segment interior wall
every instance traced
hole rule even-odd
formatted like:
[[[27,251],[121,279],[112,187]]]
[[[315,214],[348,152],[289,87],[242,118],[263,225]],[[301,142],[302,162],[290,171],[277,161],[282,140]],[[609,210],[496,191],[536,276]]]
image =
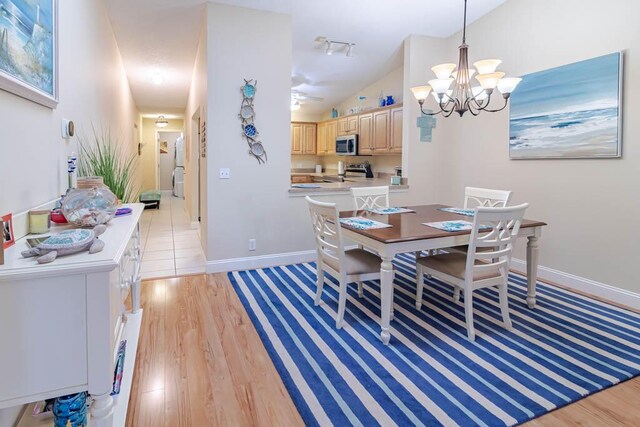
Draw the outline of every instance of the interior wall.
[[[191,84],[188,96],[187,105],[185,112],[185,136],[186,140],[185,151],[185,182],[189,183],[185,188],[185,204],[193,223],[198,222],[198,195],[199,187],[206,189],[207,176],[206,171],[206,159],[201,158],[199,151],[200,142],[198,138],[197,118],[199,117],[206,121],[207,115],[207,39],[208,33],[207,14],[203,12],[203,19]],[[206,247],[206,229],[202,228],[201,236],[203,236],[203,247]],[[206,210],[205,198],[201,204],[201,209]],[[206,198],[206,191],[201,191],[201,196]],[[202,168],[199,176],[197,167]]]
[[[640,3],[632,0],[610,0],[605,6],[598,0],[536,0],[511,0],[469,26],[466,39],[470,47],[470,62],[486,57],[497,57],[504,61],[502,67],[508,74],[521,75],[624,50],[623,155],[622,159],[562,160],[508,160],[508,111],[476,117],[450,118],[453,153],[448,165],[451,169],[446,181],[450,203],[458,203],[465,185],[514,190],[514,203],[530,202],[527,216],[548,222],[541,239],[540,261],[541,265],[631,291],[640,292],[635,264],[640,258],[640,248],[636,243],[635,224],[640,213],[640,129],[634,119],[640,116],[640,27],[637,22],[640,11]],[[454,61],[460,34],[448,38],[449,58]],[[520,247],[516,256],[524,259],[524,248]]]
[[[58,3],[59,11],[59,103],[56,109],[52,110],[7,92],[0,90],[0,143],[3,153],[0,157],[0,215],[24,211],[60,196],[67,188],[67,156],[78,150],[76,137],[70,140],[63,140],[60,131],[62,117],[75,121],[78,135],[90,137],[94,126],[97,130],[110,129],[113,136],[119,138],[133,154],[137,149],[134,142],[134,126],[137,114],[121,59],[103,3],[99,0],[66,0]]]
[[[77,151],[77,139],[63,140],[60,133],[62,117],[75,121],[77,135],[91,136],[93,126],[98,131],[110,129],[113,136],[121,141],[128,152],[133,153],[137,151],[134,126],[138,121],[137,109],[133,100],[120,55],[105,8],[101,0],[66,0],[58,2],[59,14],[59,105],[53,110],[39,105],[4,91],[0,90],[0,145],[3,151],[0,160],[0,214],[21,212],[60,196],[67,188],[67,156]],[[19,412],[18,408],[0,409],[0,425],[12,425]]]
[[[184,132],[184,123],[183,119],[168,119],[169,123],[166,127],[161,129],[156,126],[155,122],[158,118],[142,118],[142,129],[141,136],[142,146],[139,164],[139,168],[141,179],[141,191],[158,189],[157,175],[158,165],[158,158],[159,154],[157,144],[157,130],[168,131]]]
[[[378,108],[380,94],[382,93],[385,97],[389,95],[393,96],[395,103],[402,103],[404,98],[403,89],[403,85],[404,73],[403,66],[395,69],[385,76],[376,82],[359,91],[350,95],[334,108],[336,108],[340,116],[352,114],[348,111],[359,107],[363,108]],[[331,119],[331,109],[323,114],[323,120]],[[360,96],[365,96],[367,100],[361,101],[357,98]]]

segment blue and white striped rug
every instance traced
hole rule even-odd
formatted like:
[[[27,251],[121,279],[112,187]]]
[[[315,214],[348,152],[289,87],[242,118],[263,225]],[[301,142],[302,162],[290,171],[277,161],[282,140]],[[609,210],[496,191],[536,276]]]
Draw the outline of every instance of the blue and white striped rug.
[[[487,289],[474,293],[476,343],[469,342],[466,337],[463,304],[452,301],[452,288],[434,279],[427,282],[422,310],[415,310],[415,279],[414,258],[408,254],[395,259],[395,319],[391,322],[393,336],[389,347],[379,341],[379,285],[378,281],[366,282],[364,298],[359,299],[354,284],[349,287],[344,329],[336,331],[337,281],[328,276],[321,306],[313,306],[316,274],[314,263],[229,273],[229,277],[257,330],[303,419],[309,425],[480,425],[493,426],[518,424],[640,374],[640,315],[546,284],[538,284],[538,307],[532,311],[525,306],[526,280],[520,275],[511,275],[510,305],[514,331],[502,329],[496,290]]]

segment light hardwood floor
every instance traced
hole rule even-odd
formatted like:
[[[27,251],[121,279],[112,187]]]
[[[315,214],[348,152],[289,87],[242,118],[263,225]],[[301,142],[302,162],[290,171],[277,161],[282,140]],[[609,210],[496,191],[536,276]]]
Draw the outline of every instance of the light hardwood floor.
[[[248,316],[225,274],[214,274],[143,282],[142,289],[143,320],[127,422],[129,427],[220,426],[300,426],[304,425]],[[640,426],[640,376],[529,422],[527,427],[590,426]]]

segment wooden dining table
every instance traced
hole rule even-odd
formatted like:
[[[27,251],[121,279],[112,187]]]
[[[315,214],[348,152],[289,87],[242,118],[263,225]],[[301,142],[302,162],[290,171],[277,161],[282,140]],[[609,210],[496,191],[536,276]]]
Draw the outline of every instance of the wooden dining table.
[[[406,207],[416,212],[386,215],[377,214],[364,210],[340,211],[340,218],[363,217],[390,225],[392,227],[363,230],[342,224],[343,236],[365,247],[376,251],[382,259],[380,270],[381,274],[381,313],[380,317],[381,329],[380,337],[384,344],[388,344],[391,338],[390,327],[393,299],[393,286],[394,274],[392,261],[397,254],[449,248],[469,244],[471,231],[446,232],[423,224],[434,222],[460,220],[473,221],[472,217],[439,210],[450,206],[438,204],[414,206]],[[543,228],[547,224],[541,221],[524,219],[517,237],[527,237],[527,248],[526,253],[528,290],[526,300],[528,307],[534,309],[536,302],[536,286],[540,236]]]

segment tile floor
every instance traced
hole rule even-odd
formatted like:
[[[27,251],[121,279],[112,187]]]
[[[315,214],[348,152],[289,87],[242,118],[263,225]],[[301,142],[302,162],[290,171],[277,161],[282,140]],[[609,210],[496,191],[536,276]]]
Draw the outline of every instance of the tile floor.
[[[145,209],[140,222],[141,230],[141,241],[143,253],[141,267],[142,280],[150,279],[204,273],[205,269],[205,260],[201,247],[199,230],[191,229],[190,220],[184,206],[184,200],[172,196],[170,192],[163,192],[159,210],[153,209]]]

